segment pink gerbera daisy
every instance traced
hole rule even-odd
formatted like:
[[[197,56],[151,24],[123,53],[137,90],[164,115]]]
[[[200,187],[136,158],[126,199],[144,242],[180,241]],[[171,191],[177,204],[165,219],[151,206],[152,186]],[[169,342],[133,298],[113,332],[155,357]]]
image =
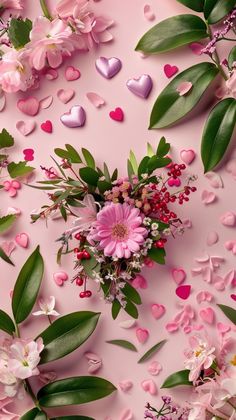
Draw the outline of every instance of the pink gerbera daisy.
[[[97,221],[93,224],[94,230],[91,234],[91,239],[99,242],[100,249],[104,249],[104,255],[120,258],[130,258],[131,254],[139,251],[141,246],[144,242],[145,238],[147,235],[147,230],[142,225],[142,218],[140,214],[140,210],[126,203],[122,204],[116,204],[112,203],[104,207],[97,215]]]

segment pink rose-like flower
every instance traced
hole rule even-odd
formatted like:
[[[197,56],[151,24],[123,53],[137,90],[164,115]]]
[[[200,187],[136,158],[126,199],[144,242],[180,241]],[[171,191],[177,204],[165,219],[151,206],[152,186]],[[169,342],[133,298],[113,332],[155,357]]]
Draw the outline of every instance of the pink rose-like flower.
[[[226,82],[226,85],[231,94],[235,99],[236,97],[236,68],[232,73],[230,77]]]
[[[1,8],[5,9],[9,9],[22,10],[23,8],[22,0],[0,0],[0,10]]]
[[[60,0],[56,7],[56,11],[61,18],[67,18],[71,16],[73,16],[75,8],[78,6],[79,6],[82,11],[83,7],[87,10],[87,6],[89,2],[88,0]]]
[[[100,249],[104,249],[104,255],[120,258],[130,258],[131,254],[139,251],[141,246],[144,242],[145,238],[147,235],[147,230],[142,225],[142,218],[139,209],[129,205],[127,203],[121,204],[117,204],[111,203],[103,208],[97,215],[97,220],[93,225],[94,230],[91,233],[91,239],[99,242]]]
[[[25,50],[16,51],[14,48],[2,55],[0,63],[0,86],[5,92],[12,93],[19,91],[25,91],[31,87],[35,84],[36,78],[34,72],[30,66],[29,61],[28,52]]]
[[[193,382],[197,380],[199,376],[202,369],[209,369],[213,362],[215,358],[215,347],[211,346],[208,340],[197,335],[190,337],[189,342],[190,342],[191,350],[185,351],[185,355],[187,358],[184,363],[185,368],[190,370],[189,376],[189,380]]]
[[[43,342],[41,338],[36,341],[25,340],[19,339],[14,341],[14,343],[10,347],[10,357],[8,363],[9,369],[16,378],[23,380],[32,376],[38,375],[39,373],[37,366],[40,360],[40,353],[44,347]]]
[[[74,46],[70,38],[72,31],[68,25],[60,19],[56,19],[51,21],[44,17],[40,16],[35,21],[30,36],[31,42],[29,43],[30,53],[30,64],[37,70],[42,70],[48,61],[49,67],[56,68],[62,64],[63,56],[70,56],[72,51],[74,50]]]
[[[21,188],[21,185],[19,181],[14,180],[12,181],[4,181],[3,186],[4,184],[4,190],[8,192],[10,197],[15,197],[17,195],[17,191]]]

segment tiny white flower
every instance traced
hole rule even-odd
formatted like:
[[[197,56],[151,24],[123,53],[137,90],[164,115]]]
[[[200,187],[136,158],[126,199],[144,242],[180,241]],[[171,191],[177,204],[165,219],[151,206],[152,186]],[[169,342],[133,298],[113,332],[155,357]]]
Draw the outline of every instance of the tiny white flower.
[[[152,230],[158,230],[159,226],[159,224],[155,222],[152,224]]]
[[[143,223],[145,226],[149,226],[151,223],[151,218],[147,217],[145,217],[143,221]]]
[[[172,229],[168,228],[164,230],[163,233],[165,236],[170,236],[171,234],[171,230]]]
[[[54,296],[50,296],[48,299],[42,300],[44,299],[39,299],[38,304],[39,302],[39,306],[41,309],[42,310],[38,311],[31,313],[35,316],[45,315],[48,316],[59,316],[60,314],[56,311],[54,310],[55,304],[55,298]]]
[[[159,232],[157,230],[153,230],[151,233],[152,236],[154,237],[158,236]]]
[[[146,173],[142,174],[141,175],[142,179],[146,180],[148,178],[148,174]]]

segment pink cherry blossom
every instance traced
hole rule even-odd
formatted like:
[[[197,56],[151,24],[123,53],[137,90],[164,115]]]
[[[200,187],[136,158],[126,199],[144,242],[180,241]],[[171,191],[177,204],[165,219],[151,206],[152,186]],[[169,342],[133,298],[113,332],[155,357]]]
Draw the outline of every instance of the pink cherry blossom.
[[[8,192],[10,197],[15,197],[17,195],[17,191],[21,188],[21,185],[19,181],[14,180],[12,181],[5,181],[3,182],[4,188],[4,190]]]
[[[0,85],[2,89],[6,92],[11,93],[19,91],[25,91],[36,83],[37,78],[29,63],[29,58],[27,50],[22,49],[18,51],[11,49],[4,54],[1,58],[0,65]]]
[[[5,9],[9,9],[22,10],[23,8],[23,1],[21,0],[0,0],[0,10],[1,8]]]
[[[15,339],[13,343],[10,347],[10,357],[8,361],[8,367],[10,371],[17,378],[22,380],[39,374],[39,371],[37,367],[39,363],[40,359],[40,353],[44,347],[41,337],[35,341]]]
[[[49,66],[53,68],[57,68],[62,64],[63,56],[71,56],[72,51],[74,50],[74,46],[70,38],[72,31],[68,25],[60,19],[56,19],[51,21],[44,17],[40,16],[35,21],[30,36],[31,42],[29,43],[30,53],[30,64],[37,70],[42,70],[48,62]]]
[[[86,194],[82,202],[83,207],[77,207],[71,206],[70,209],[72,213],[76,216],[77,216],[74,222],[75,227],[71,230],[80,232],[84,231],[88,231],[91,227],[92,223],[96,221],[97,214],[97,210],[95,201],[92,195],[90,194]]]
[[[189,380],[195,382],[198,378],[202,369],[209,369],[215,359],[215,347],[213,347],[207,338],[203,338],[198,335],[190,337],[189,341],[191,349],[185,351],[185,355],[187,359],[184,362],[185,368],[190,370],[189,376]]]
[[[54,309],[55,305],[55,297],[53,296],[51,296],[47,299],[39,299],[39,301],[38,302],[41,310],[39,311],[33,312],[32,315],[37,316],[43,315],[50,316],[59,316],[60,314]]]

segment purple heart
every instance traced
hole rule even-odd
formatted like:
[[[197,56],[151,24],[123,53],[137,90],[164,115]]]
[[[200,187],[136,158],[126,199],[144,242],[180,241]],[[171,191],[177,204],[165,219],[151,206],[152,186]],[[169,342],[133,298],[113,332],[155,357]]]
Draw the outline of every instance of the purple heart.
[[[86,115],[85,111],[83,107],[79,105],[74,105],[70,110],[70,111],[64,114],[60,117],[61,121],[66,127],[73,128],[80,127],[84,126],[86,119]]]
[[[95,65],[97,70],[101,75],[107,79],[109,79],[115,76],[120,70],[122,66],[121,60],[119,58],[113,57],[109,58],[101,57],[96,60]]]
[[[152,80],[150,76],[146,74],[144,74],[137,78],[129,79],[126,84],[129,90],[136,95],[141,97],[143,98],[147,98],[152,90],[153,84]]]

